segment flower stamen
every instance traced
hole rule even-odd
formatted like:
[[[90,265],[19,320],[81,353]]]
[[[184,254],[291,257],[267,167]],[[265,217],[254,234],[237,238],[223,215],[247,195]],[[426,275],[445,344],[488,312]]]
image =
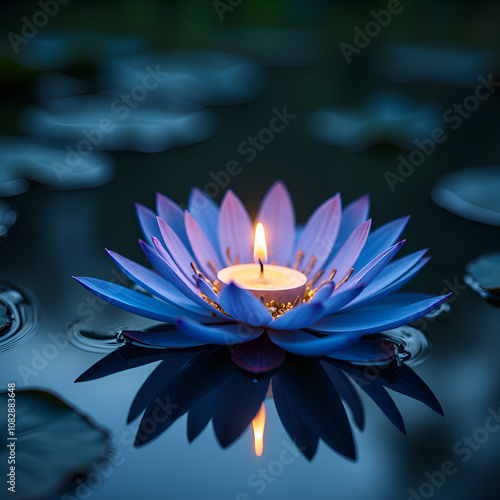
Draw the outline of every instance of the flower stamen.
[[[335,289],[336,289],[342,284],[346,282],[353,272],[354,270],[354,268],[351,268],[349,272],[347,274],[340,282],[335,285]]]
[[[295,263],[293,268],[296,270],[298,269],[300,262],[302,258],[303,254],[302,250],[299,250],[298,252],[297,259]]]

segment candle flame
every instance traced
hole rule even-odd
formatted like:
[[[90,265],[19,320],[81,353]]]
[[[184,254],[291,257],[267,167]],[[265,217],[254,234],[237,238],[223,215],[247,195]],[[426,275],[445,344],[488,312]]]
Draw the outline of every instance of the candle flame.
[[[256,456],[260,457],[263,452],[263,437],[265,426],[266,415],[264,403],[263,402],[259,411],[252,421],[253,430],[254,434],[254,442],[255,452]]]
[[[256,227],[255,233],[254,250],[254,259],[257,263],[260,260],[265,263],[267,262],[267,248],[265,234],[263,225],[259,222]]]

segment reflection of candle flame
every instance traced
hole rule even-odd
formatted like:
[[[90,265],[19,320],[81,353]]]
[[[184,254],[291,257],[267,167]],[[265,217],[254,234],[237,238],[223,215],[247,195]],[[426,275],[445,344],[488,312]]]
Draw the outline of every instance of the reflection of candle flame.
[[[263,225],[259,222],[256,227],[255,233],[254,250],[254,259],[256,263],[260,260],[265,263],[267,262],[267,248],[265,234]]]
[[[266,415],[264,403],[263,402],[259,411],[252,421],[253,430],[254,434],[255,452],[256,456],[260,457],[263,452],[263,436],[264,432]]]

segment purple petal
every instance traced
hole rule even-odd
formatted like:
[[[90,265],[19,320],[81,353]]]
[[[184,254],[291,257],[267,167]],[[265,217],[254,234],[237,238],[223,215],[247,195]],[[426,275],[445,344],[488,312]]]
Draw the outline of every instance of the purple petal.
[[[308,274],[313,275],[322,267],[332,250],[340,227],[341,219],[341,200],[338,193],[318,207],[308,220],[303,229],[300,236],[294,253],[294,257],[290,263],[293,265],[298,256],[298,252],[302,250],[303,254],[299,268],[307,268],[313,256],[316,258],[315,263]]]
[[[204,273],[212,280],[217,279],[217,275],[212,269],[212,268],[208,263],[210,260],[218,271],[224,267],[221,262],[217,253],[209,239],[196,220],[186,210],[185,215],[185,223],[187,235],[197,262]]]
[[[397,350],[395,344],[384,339],[368,338],[361,338],[356,342],[341,350],[337,351],[331,355],[332,358],[356,364],[377,364],[381,363],[385,364],[395,358],[397,354]]]
[[[310,329],[321,333],[332,334],[355,332],[361,334],[377,333],[385,330],[395,328],[413,322],[426,314],[444,302],[450,294],[419,301],[409,305],[405,305],[398,307],[381,307],[377,309],[366,311],[362,311],[354,310],[351,312],[340,313],[324,317],[315,324],[309,327]]]
[[[435,298],[435,296],[431,294],[418,292],[401,292],[388,295],[370,303],[362,306],[356,307],[355,312],[379,310],[382,309],[390,309],[402,306],[408,306],[421,301]]]
[[[181,292],[187,297],[200,306],[223,318],[227,317],[204,300],[199,294],[198,289],[184,278],[171,258],[161,246],[161,243],[155,238],[152,239],[156,249],[150,247],[142,241],[140,241],[141,248],[157,271],[169,281]],[[161,249],[163,252],[160,256]]]
[[[378,276],[385,267],[401,248],[405,241],[404,240],[385,250],[351,278],[347,280],[344,284],[340,285],[339,289],[348,289],[362,282],[367,286],[370,283]]]
[[[274,369],[280,366],[284,361],[286,357],[286,352],[271,342],[265,335],[261,335],[260,337],[250,342],[236,345],[231,355],[233,362],[245,370],[255,373],[263,373]]]
[[[252,254],[254,234],[252,223],[247,211],[240,199],[235,195],[233,191],[228,190],[224,196],[220,207],[218,221],[218,238],[220,251],[225,257],[228,247],[230,251],[233,265],[237,257],[240,263],[248,263],[253,262],[253,258]]]
[[[361,301],[357,304],[355,300],[353,303],[354,306],[361,304],[363,305],[377,299],[381,298],[390,294],[396,291],[412,279],[414,275],[418,273],[421,269],[430,259],[430,257],[425,257],[415,266],[407,273],[387,287]]]
[[[317,302],[311,301],[312,302],[305,303],[295,307],[278,318],[268,325],[270,327],[277,330],[292,330],[305,328],[316,322],[325,315],[325,310],[321,302]]]
[[[342,280],[349,272],[358,258],[364,246],[370,230],[371,224],[371,219],[369,219],[356,228],[335,255],[325,267],[327,271],[325,275],[329,276],[334,268],[336,270],[335,279]]]
[[[156,299],[154,299],[143,294],[116,284],[93,278],[81,277],[75,277],[86,289],[107,302],[120,308],[138,315],[151,319],[168,323],[172,322],[174,318],[182,314],[186,314],[186,311]]]
[[[336,312],[347,304],[351,303],[365,288],[364,282],[353,287],[336,291],[328,300],[323,303],[325,310],[325,316]]]
[[[409,215],[389,222],[373,231],[369,236],[363,249],[356,263],[356,269],[360,269],[370,262],[377,255],[385,249],[394,244],[397,240],[406,226],[409,220]]]
[[[194,262],[194,258],[183,243],[179,236],[176,233],[162,218],[158,217],[157,220],[165,244],[165,248],[173,259],[177,266],[188,280],[192,279],[194,272],[193,268],[191,266],[191,262]]]
[[[179,205],[168,197],[160,193],[156,193],[156,206],[159,217],[165,221],[176,234],[187,248],[189,248],[189,244],[184,225],[184,212]]]
[[[203,191],[195,186],[190,193],[188,203],[188,210],[190,214],[196,221],[202,230],[209,239],[214,249],[219,253],[217,230],[217,225],[219,208],[215,201]]]
[[[368,219],[370,207],[370,196],[366,194],[348,204],[343,210],[341,224],[335,247],[338,248],[347,241],[348,238],[357,227]]]
[[[333,281],[326,283],[320,287],[311,300],[313,302],[319,302],[323,304],[329,299],[335,290],[335,284]]]
[[[355,333],[347,333],[322,337],[318,337],[300,330],[285,331],[268,329],[267,332],[272,342],[286,351],[303,356],[311,356],[315,357],[330,354],[351,344],[361,336]]]
[[[281,181],[277,181],[271,187],[265,195],[260,205],[257,216],[256,221],[262,223],[265,229],[268,254],[268,262],[276,261],[278,265],[283,265],[290,260],[293,249],[295,230],[295,213],[293,203],[289,193],[286,187]]]
[[[386,266],[375,280],[350,304],[347,307],[366,303],[393,292],[400,288],[412,278],[430,259],[430,257],[421,258],[428,250],[423,250],[409,255],[390,263]]]
[[[160,230],[158,226],[156,213],[150,209],[139,203],[136,203],[135,205],[137,217],[138,218],[141,229],[146,241],[150,244],[153,236],[158,238],[163,242],[161,235]]]
[[[206,343],[195,339],[194,339],[178,331],[155,332],[139,331],[123,331],[122,333],[124,337],[134,342],[150,347],[164,348],[168,349],[175,348],[187,348],[199,346]]]
[[[215,303],[220,305],[220,300],[218,296],[214,291],[212,287],[206,280],[199,276],[197,280],[201,293],[202,293]]]
[[[153,271],[112,251],[106,250],[111,257],[125,274],[136,283],[152,294],[155,295],[169,303],[200,314],[209,314],[207,311],[201,308],[183,294],[171,283]]]
[[[175,325],[184,333],[190,337],[208,344],[223,345],[229,345],[238,344],[250,341],[260,336],[264,332],[263,328],[255,328],[241,323],[226,325],[210,325],[202,324],[184,317],[180,317],[175,320]]]
[[[231,283],[222,290],[220,297],[220,303],[223,309],[232,317],[237,320],[253,326],[261,326],[266,325],[272,321],[272,316],[264,304],[247,290],[237,287],[235,284]]]

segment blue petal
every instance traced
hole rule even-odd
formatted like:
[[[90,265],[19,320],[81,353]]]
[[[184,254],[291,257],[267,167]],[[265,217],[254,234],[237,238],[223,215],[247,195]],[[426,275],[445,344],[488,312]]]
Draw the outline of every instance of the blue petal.
[[[262,326],[266,325],[272,321],[272,315],[267,309],[264,303],[259,300],[247,290],[237,287],[235,284],[231,283],[222,290],[220,297],[220,302],[221,306],[232,318],[252,326]]]
[[[369,381],[352,375],[353,379],[361,388],[375,403],[399,431],[406,435],[406,432],[403,419],[396,405],[384,387],[377,383],[377,380],[373,381]]]
[[[315,257],[315,262],[308,274],[313,275],[321,268],[329,256],[334,245],[340,227],[341,219],[341,202],[340,195],[337,194],[319,206],[309,218],[304,227],[299,238],[293,258],[290,263],[293,265],[298,256],[298,252],[302,250],[303,254],[299,268],[307,268],[313,256]]]
[[[218,221],[218,236],[219,246],[221,254],[226,255],[227,249],[230,248],[231,257],[231,261],[228,265],[234,264],[236,259],[241,263],[248,263],[253,262],[252,251],[254,240],[254,232],[251,220],[245,207],[239,198],[235,195],[233,191],[228,190],[224,196],[220,207]]]
[[[157,220],[165,244],[165,248],[173,259],[177,266],[188,280],[191,280],[194,274],[193,268],[191,266],[191,262],[194,262],[194,258],[184,244],[181,239],[176,233],[162,218],[158,217]]]
[[[199,188],[196,187],[191,190],[188,201],[188,210],[190,214],[196,221],[209,239],[217,253],[219,251],[217,229],[217,225],[219,208],[212,198]]]
[[[394,244],[397,240],[406,226],[409,220],[409,215],[389,222],[373,231],[369,236],[363,249],[356,263],[356,269],[360,269],[370,262],[374,257],[388,247]]]
[[[326,275],[329,276],[333,269],[336,269],[335,279],[339,281],[345,277],[354,265],[364,247],[371,225],[371,219],[369,219],[356,228],[334,256],[325,267],[327,271]]]
[[[199,340],[208,344],[223,345],[232,345],[250,341],[260,336],[264,332],[263,328],[254,328],[248,325],[242,324],[216,325],[210,325],[202,324],[184,317],[177,317],[174,324],[185,334],[194,339]]]
[[[366,286],[376,278],[402,247],[405,241],[405,239],[382,252],[352,277],[347,280],[346,282],[339,286],[339,290],[343,290],[348,289],[363,282]]]
[[[293,203],[286,187],[281,181],[277,181],[268,191],[265,195],[260,205],[257,216],[256,221],[262,223],[265,229],[268,254],[268,262],[272,262],[275,260],[278,265],[283,265],[290,260],[293,249],[295,230],[295,213]]]
[[[288,396],[283,385],[275,374],[272,379],[272,383],[273,397],[276,409],[284,428],[298,449],[308,460],[312,460],[316,452],[319,441],[317,433],[313,431],[301,416],[293,403]]]
[[[323,333],[344,333],[355,332],[361,334],[376,333],[385,330],[398,327],[415,321],[429,312],[445,301],[450,294],[449,294],[428,299],[422,300],[418,302],[398,307],[383,307],[368,311],[359,311],[355,309],[349,312],[340,313],[324,317],[315,324],[310,327],[311,330]]]
[[[201,277],[198,277],[197,281],[199,286],[202,293],[206,296],[213,302],[220,305],[220,300],[218,296],[214,291],[212,287],[206,280]]]
[[[350,408],[353,414],[356,423],[359,429],[363,430],[365,422],[364,410],[359,396],[352,384],[344,373],[340,369],[329,363],[324,362],[320,362],[325,371],[336,388],[340,396]]]
[[[224,267],[220,260],[217,252],[208,237],[194,218],[186,210],[185,215],[185,221],[186,231],[197,262],[201,269],[209,278],[213,280],[217,279],[217,275],[209,264],[210,260],[218,271]]]
[[[153,236],[163,241],[157,221],[157,216],[155,212],[150,209],[139,203],[136,203],[135,205],[137,217],[138,218],[141,229],[146,241],[150,244]]]
[[[182,293],[187,297],[200,306],[221,317],[226,319],[226,316],[209,304],[200,296],[197,288],[182,277],[180,272],[168,254],[160,255],[156,249],[152,248],[142,241],[140,241],[141,248],[156,270],[168,280]],[[155,246],[160,245],[159,240],[153,239]]]
[[[354,333],[348,333],[322,337],[318,337],[301,330],[285,331],[268,329],[267,331],[270,338],[274,344],[289,352],[303,356],[321,356],[329,354],[337,350],[344,348],[357,340],[361,335]]]
[[[209,314],[209,312],[201,308],[183,294],[173,285],[168,281],[153,271],[112,251],[106,250],[111,257],[125,274],[136,283],[152,294],[164,300],[169,303],[200,314]]]
[[[297,306],[271,322],[268,326],[271,328],[278,330],[294,330],[304,328],[316,322],[325,315],[325,310],[321,302],[316,302],[312,301]]]
[[[225,448],[234,442],[244,431],[251,423],[253,419],[257,414],[266,396],[269,386],[269,378],[256,380],[245,376],[237,372],[225,382],[219,386],[213,410],[213,427],[217,438],[221,446]]]
[[[160,193],[156,193],[156,206],[159,217],[165,221],[172,229],[180,239],[185,246],[189,249],[189,242],[186,233],[184,223],[184,212],[179,205],[168,197]]]
[[[123,336],[130,340],[149,347],[157,347],[170,349],[173,348],[188,348],[207,344],[206,343],[192,338],[179,331],[154,332],[144,331],[122,331]]]
[[[204,396],[192,405],[189,411],[188,418],[187,427],[188,441],[191,442],[206,428],[212,416],[215,398],[217,393],[217,388]]]
[[[325,309],[325,316],[332,314],[336,312],[347,304],[351,303],[364,289],[365,285],[363,283],[356,286],[336,292],[323,304]]]
[[[358,305],[365,304],[394,292],[412,279],[430,259],[430,257],[425,257],[420,259],[415,263],[415,257],[423,256],[424,250],[402,258],[388,264],[387,266],[373,282],[351,303],[345,309]],[[406,265],[402,264],[404,260]]]
[[[370,207],[370,198],[368,194],[366,194],[348,204],[342,211],[342,219],[340,228],[336,243],[334,248],[340,248],[341,245],[345,243],[350,235],[357,227],[368,219]]]
[[[120,285],[93,278],[81,277],[75,277],[85,288],[107,302],[120,308],[138,315],[162,322],[171,323],[174,318],[182,314],[186,314],[186,311],[161,301],[124,287]]]
[[[295,358],[293,363],[286,362],[281,369],[277,372],[276,376],[283,384],[284,390],[301,416],[311,429],[333,449],[350,458],[355,459],[355,448],[350,424],[341,400],[335,387],[321,365],[317,361],[303,358]]]
[[[393,359],[397,354],[396,345],[384,339],[376,338],[361,338],[356,342],[330,355],[331,358],[357,364],[366,364],[371,365],[384,363],[385,364]]]

